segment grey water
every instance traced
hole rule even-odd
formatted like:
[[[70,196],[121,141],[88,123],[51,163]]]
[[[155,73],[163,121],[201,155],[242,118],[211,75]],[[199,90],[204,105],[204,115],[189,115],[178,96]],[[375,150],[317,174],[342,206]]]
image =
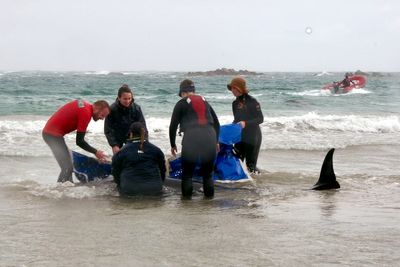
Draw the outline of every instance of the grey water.
[[[214,200],[203,199],[200,185],[191,201],[181,201],[179,183],[167,182],[162,197],[124,199],[120,198],[111,179],[95,182],[88,185],[56,184],[58,167],[49,150],[41,139],[40,132],[47,118],[63,103],[76,98],[92,101],[98,99],[115,100],[117,90],[123,82],[134,88],[135,99],[142,107],[149,127],[151,140],[168,155],[168,125],[173,106],[178,99],[177,93],[179,82],[186,77],[185,73],[32,72],[1,72],[0,78],[0,266],[193,266],[397,266],[400,259],[400,214],[400,155],[400,107],[400,73],[389,73],[367,76],[367,87],[346,95],[333,95],[321,89],[327,83],[341,79],[343,73],[269,73],[247,77],[250,92],[261,104],[265,118],[262,125],[263,141],[259,162],[262,174],[254,177],[254,182],[235,186],[218,186]],[[214,108],[223,124],[232,121],[231,104],[233,97],[225,87],[232,77],[219,76],[215,77],[192,77],[199,93],[205,96]],[[330,191],[307,191],[317,181],[324,156],[331,147],[337,148],[333,157],[335,173],[342,189]],[[111,153],[102,132],[102,122],[91,122],[87,136],[89,142]],[[74,134],[66,136],[69,147],[75,149]]]

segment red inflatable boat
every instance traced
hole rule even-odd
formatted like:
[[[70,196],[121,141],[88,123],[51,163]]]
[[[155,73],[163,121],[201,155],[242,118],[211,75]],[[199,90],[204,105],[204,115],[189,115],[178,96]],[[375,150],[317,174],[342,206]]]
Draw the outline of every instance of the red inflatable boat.
[[[356,88],[362,88],[365,86],[366,82],[366,80],[364,76],[359,75],[355,75],[353,76],[349,76],[349,80],[351,81],[351,85],[346,87],[342,87],[344,86],[339,82],[328,84],[323,87],[323,89],[330,90],[331,90],[331,92],[336,94],[347,93]]]

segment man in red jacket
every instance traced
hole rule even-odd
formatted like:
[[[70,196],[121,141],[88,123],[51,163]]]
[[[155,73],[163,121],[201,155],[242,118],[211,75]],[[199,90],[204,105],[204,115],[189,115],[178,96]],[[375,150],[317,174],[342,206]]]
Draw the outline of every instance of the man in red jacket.
[[[110,110],[109,104],[103,100],[96,101],[94,104],[80,100],[76,100],[66,104],[50,117],[42,131],[42,135],[44,140],[49,146],[61,169],[58,179],[58,182],[64,182],[68,181],[72,182],[73,165],[70,153],[64,139],[64,135],[76,130],[76,144],[83,149],[94,154],[101,161],[105,161],[105,155],[103,151],[97,150],[88,144],[84,139],[87,127],[91,119],[95,121],[100,119],[102,120],[109,114]]]

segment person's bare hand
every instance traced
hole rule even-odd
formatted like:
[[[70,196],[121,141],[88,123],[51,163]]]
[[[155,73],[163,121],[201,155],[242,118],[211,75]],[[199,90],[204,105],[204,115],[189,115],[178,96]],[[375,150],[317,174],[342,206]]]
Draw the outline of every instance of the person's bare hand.
[[[176,155],[178,152],[177,147],[175,146],[173,147],[171,147],[171,153],[175,158],[176,156]]]
[[[105,151],[98,150],[95,155],[98,160],[99,158],[99,161],[103,163],[107,162],[107,157],[104,152]]]
[[[119,152],[120,150],[119,146],[113,146],[112,149],[113,154],[115,154]]]

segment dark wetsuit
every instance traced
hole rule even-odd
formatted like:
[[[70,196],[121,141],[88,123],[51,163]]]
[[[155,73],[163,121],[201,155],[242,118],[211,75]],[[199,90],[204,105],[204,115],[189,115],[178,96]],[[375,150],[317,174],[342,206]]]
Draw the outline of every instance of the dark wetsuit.
[[[347,78],[345,78],[341,83],[343,87],[347,87],[351,85],[351,80]]]
[[[104,132],[106,136],[108,142],[111,147],[118,146],[121,148],[128,138],[128,134],[130,125],[134,122],[141,122],[145,126],[146,132],[146,140],[147,138],[147,129],[145,120],[141,109],[139,105],[132,103],[129,107],[125,107],[121,105],[117,99],[110,107],[110,114],[106,118],[104,124]]]
[[[250,172],[254,172],[257,171],[257,161],[262,139],[262,136],[259,124],[263,123],[264,119],[262,111],[260,105],[257,100],[253,97],[247,94],[244,94],[236,98],[237,99],[232,103],[232,107],[234,118],[234,123],[237,123],[241,121],[245,121],[245,127],[242,132],[241,142],[235,144],[235,149],[238,153],[240,158],[246,161],[246,164]]]
[[[139,141],[128,141],[128,143],[117,153],[113,156],[112,163],[112,172],[120,194],[124,196],[141,195],[155,195],[162,192],[162,183],[165,178],[166,167],[164,154],[158,147],[146,141],[143,143],[143,151],[138,150],[140,145]]]
[[[169,128],[169,134],[171,147],[176,147],[176,132],[179,124],[180,126],[180,131],[185,133],[182,142],[182,195],[185,197],[190,197],[193,191],[192,178],[196,164],[200,164],[200,170],[203,180],[203,187],[205,196],[210,197],[214,196],[214,183],[211,175],[213,170],[214,162],[216,155],[216,148],[220,127],[218,119],[212,107],[206,102],[202,96],[196,95],[190,95],[177,102],[173,111]]]

